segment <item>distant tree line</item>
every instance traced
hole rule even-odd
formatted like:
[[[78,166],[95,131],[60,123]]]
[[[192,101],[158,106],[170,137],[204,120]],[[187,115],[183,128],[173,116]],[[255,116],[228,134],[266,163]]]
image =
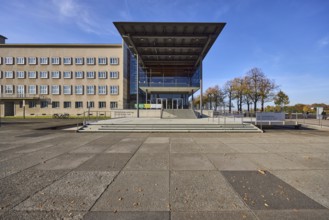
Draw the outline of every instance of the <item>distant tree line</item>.
[[[284,106],[283,111],[287,112],[288,113],[315,113],[316,111],[316,107],[323,107],[324,111],[325,111],[329,113],[329,105],[322,103],[304,104],[299,104],[301,103],[290,106]],[[275,112],[280,111],[281,107],[279,106],[267,106],[265,109],[265,111],[270,112]]]
[[[242,113],[243,106],[246,106],[248,112],[252,111],[257,112],[259,104],[260,106],[260,111],[265,111],[264,107],[265,103],[275,101],[276,99],[278,105],[282,108],[289,104],[289,100],[288,96],[284,97],[285,94],[281,91],[278,93],[276,93],[279,87],[273,80],[268,78],[263,71],[259,68],[251,68],[244,76],[235,78],[226,82],[222,87],[218,85],[208,88],[202,95],[203,105],[207,104],[216,109],[220,106],[224,106],[228,108],[228,112],[232,112],[232,108],[234,107],[234,101],[236,104],[236,109]],[[194,105],[200,105],[200,95],[194,99]]]

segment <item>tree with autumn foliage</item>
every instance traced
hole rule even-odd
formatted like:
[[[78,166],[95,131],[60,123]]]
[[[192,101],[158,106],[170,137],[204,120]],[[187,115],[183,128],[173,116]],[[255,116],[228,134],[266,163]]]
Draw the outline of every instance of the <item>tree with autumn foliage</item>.
[[[276,95],[274,98],[274,104],[281,107],[281,112],[283,108],[290,103],[288,95],[287,95],[282,91],[280,90]]]
[[[207,97],[207,100],[211,106],[213,102],[216,110],[217,108],[222,102],[223,104],[224,96],[224,92],[220,89],[221,88],[217,85],[213,87],[209,87],[205,92],[205,97]]]

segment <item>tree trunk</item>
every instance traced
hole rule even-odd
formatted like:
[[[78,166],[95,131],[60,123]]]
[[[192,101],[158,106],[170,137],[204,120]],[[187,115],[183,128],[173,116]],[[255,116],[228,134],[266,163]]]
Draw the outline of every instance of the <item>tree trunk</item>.
[[[254,104],[254,112],[258,111],[257,110],[257,101],[255,101]]]
[[[231,104],[232,101],[231,94],[229,94],[229,113],[231,113],[231,106],[232,102]]]
[[[264,99],[262,99],[261,102],[261,110],[263,113],[264,109]]]

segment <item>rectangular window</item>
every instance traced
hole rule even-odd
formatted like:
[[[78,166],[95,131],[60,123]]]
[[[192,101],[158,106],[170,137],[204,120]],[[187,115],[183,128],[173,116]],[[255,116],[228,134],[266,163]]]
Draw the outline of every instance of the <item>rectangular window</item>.
[[[110,86],[110,94],[118,94],[118,86]]]
[[[41,101],[40,104],[40,108],[48,108],[48,101]]]
[[[113,109],[117,109],[118,107],[118,103],[116,102],[110,102],[110,108]]]
[[[81,79],[85,77],[84,76],[83,77],[84,73],[83,71],[76,71],[75,74],[75,78]]]
[[[29,108],[36,108],[36,106],[37,106],[35,101],[29,101],[28,106],[29,104]]]
[[[28,93],[31,94],[36,94],[36,85],[29,85],[28,88]]]
[[[72,58],[70,57],[64,57],[63,60],[64,65],[71,65],[72,63]]]
[[[98,94],[101,95],[106,95],[107,93],[107,86],[103,86],[102,85],[98,86]]]
[[[40,57],[39,59],[39,63],[42,65],[47,65],[48,63],[48,57]]]
[[[25,97],[25,86],[23,85],[17,85],[17,91],[16,89],[17,97]]]
[[[28,60],[28,64],[32,65],[36,65],[37,63],[37,58],[35,57],[29,57]]]
[[[95,58],[91,57],[87,57],[86,59],[87,65],[94,65],[95,63]]]
[[[8,65],[13,65],[14,63],[14,58],[12,57],[5,57],[5,64]]]
[[[87,94],[90,95],[94,95],[95,93],[95,86],[93,85],[87,85]]]
[[[13,71],[5,71],[5,78],[14,78]]]
[[[101,100],[98,104],[98,108],[106,108],[106,102],[102,101]]]
[[[102,79],[106,79],[107,77],[107,72],[105,71],[99,71],[98,74],[98,78]]]
[[[51,77],[53,78],[57,78],[56,79],[60,78],[60,72],[58,71],[52,71],[51,73]]]
[[[83,86],[81,85],[76,85],[75,88],[75,94],[82,95],[83,95]]]
[[[25,63],[25,58],[23,57],[17,57],[16,59],[16,63],[19,65],[24,65]]]
[[[64,85],[63,87],[63,91],[64,95],[71,95],[72,94],[71,87],[70,85]]]
[[[40,78],[45,79],[49,78],[48,77],[48,72],[46,71],[41,71],[39,72]]]
[[[51,60],[51,64],[55,65],[59,65],[60,63],[60,57],[52,57]]]
[[[36,74],[37,75],[35,71],[29,71],[28,74],[28,78],[36,78]]]
[[[87,101],[87,108],[94,108],[95,106],[94,101]]]
[[[25,78],[25,72],[23,71],[17,71],[16,73],[16,77],[19,78]]]
[[[115,72],[111,71],[110,73],[110,77],[111,79],[115,79],[119,78],[119,72],[117,71],[113,71]]]
[[[5,91],[4,90],[5,94],[13,94],[14,92],[14,86],[12,85],[5,85],[4,89]]]
[[[75,58],[75,64],[79,65],[83,65],[84,63],[84,58],[82,57],[79,57]]]
[[[57,95],[61,94],[60,93],[60,86],[58,85],[52,85],[51,88],[51,93]]]
[[[2,57],[0,57],[0,65],[2,65]]]
[[[115,58],[111,57],[110,60],[110,64],[113,65],[118,65],[119,63],[119,58]]]
[[[90,71],[85,74],[87,74],[87,78],[92,79],[96,78],[95,77],[95,72],[94,71]]]
[[[48,95],[48,85],[40,85],[39,89],[40,87],[40,94]]]
[[[67,79],[69,79],[67,78],[71,79],[71,71],[64,71],[63,73],[63,77]]]
[[[83,108],[83,102],[79,101],[75,102],[75,108]]]
[[[106,65],[107,63],[107,58],[105,57],[99,57],[98,60],[98,64],[101,65]]]
[[[56,101],[53,101],[52,104],[52,108],[59,108],[60,106],[60,102]]]
[[[71,102],[65,101],[64,102],[64,108],[71,108]]]

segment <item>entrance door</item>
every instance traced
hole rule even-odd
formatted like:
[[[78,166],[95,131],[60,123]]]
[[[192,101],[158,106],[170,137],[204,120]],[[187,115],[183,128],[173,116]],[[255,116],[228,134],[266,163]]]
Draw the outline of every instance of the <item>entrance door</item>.
[[[5,102],[4,105],[5,109],[4,107],[4,116],[14,116],[14,102]]]

